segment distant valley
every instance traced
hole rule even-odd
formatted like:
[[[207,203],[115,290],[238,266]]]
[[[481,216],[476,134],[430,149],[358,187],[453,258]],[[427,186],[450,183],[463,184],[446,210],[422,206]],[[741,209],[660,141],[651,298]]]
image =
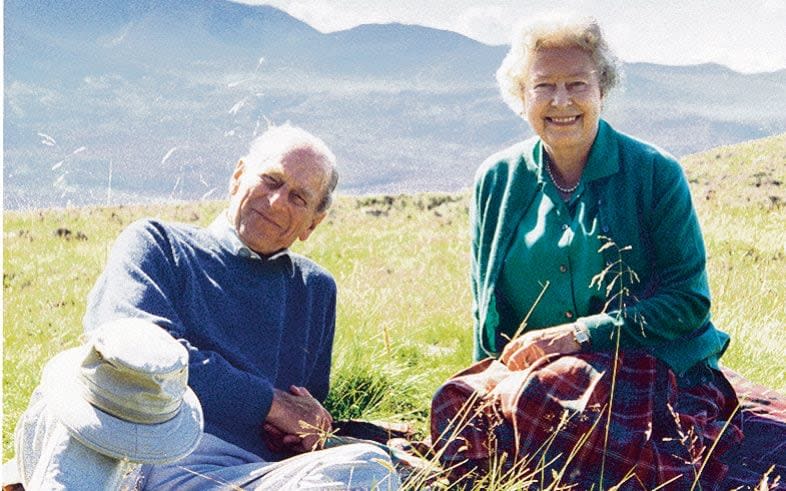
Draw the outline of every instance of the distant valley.
[[[454,191],[469,187],[475,169],[488,154],[531,134],[526,124],[503,105],[493,75],[507,47],[488,46],[452,32],[402,24],[368,25],[325,35],[276,8],[207,0],[67,2],[6,0],[5,4],[4,153],[4,205],[6,209],[218,198],[226,194],[228,173],[251,139],[272,123],[293,122],[324,138],[339,157],[342,193]],[[786,132],[786,71],[743,75],[716,64],[680,67],[627,63],[624,88],[609,98],[604,116],[619,129],[651,141],[681,157],[714,147]]]

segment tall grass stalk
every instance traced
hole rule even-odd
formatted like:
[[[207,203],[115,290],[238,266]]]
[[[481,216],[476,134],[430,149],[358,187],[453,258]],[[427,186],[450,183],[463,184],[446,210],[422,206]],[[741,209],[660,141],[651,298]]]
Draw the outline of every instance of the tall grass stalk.
[[[616,301],[617,322],[621,321],[626,314],[626,299],[631,294],[626,282],[626,275],[631,284],[639,281],[637,274],[626,265],[621,253],[631,250],[630,246],[619,247],[610,237],[599,236],[603,243],[597,252],[601,253],[607,249],[615,248],[617,258],[591,279],[590,288],[606,284],[606,294],[607,300],[603,311],[607,311],[610,304]],[[611,378],[611,384],[604,436],[603,451],[599,481],[600,490],[604,490],[604,479],[609,433],[611,426],[611,422],[618,369],[621,329],[618,324],[615,331],[615,346]],[[610,281],[606,281],[607,276],[612,272],[614,268],[617,268]]]
[[[428,433],[428,410],[433,392],[451,375],[468,365],[472,358],[472,327],[469,279],[468,194],[423,193],[418,195],[339,197],[329,215],[306,243],[298,243],[294,249],[326,267],[335,276],[339,289],[337,328],[329,402],[340,413],[370,419],[406,420],[422,434]],[[709,278],[713,295],[713,323],[733,337],[722,363],[754,381],[782,392],[786,390],[786,373],[782,370],[786,339],[781,334],[786,321],[786,277],[786,249],[783,244],[783,232],[786,228],[786,185],[786,163],[786,135],[689,157],[684,162],[707,245]],[[13,454],[13,428],[39,378],[42,366],[54,354],[79,343],[86,296],[105,263],[109,249],[120,230],[137,218],[149,216],[206,226],[226,204],[225,200],[209,202],[3,212],[3,330],[4,342],[3,379],[3,461]],[[357,392],[367,383],[377,396],[367,399],[346,396]],[[53,233],[60,227],[86,235],[86,239],[66,238]],[[119,200],[117,189],[112,189],[112,202]],[[533,479],[543,483],[540,471]],[[514,477],[508,489],[516,489]]]
[[[695,476],[691,486],[690,491],[694,491],[697,485],[700,487],[699,480],[704,470],[707,463],[714,452],[717,445],[721,438],[725,433],[732,420],[741,408],[744,401],[743,396],[739,400],[737,405],[732,413],[726,421],[718,435],[713,442],[702,463],[699,470]]]

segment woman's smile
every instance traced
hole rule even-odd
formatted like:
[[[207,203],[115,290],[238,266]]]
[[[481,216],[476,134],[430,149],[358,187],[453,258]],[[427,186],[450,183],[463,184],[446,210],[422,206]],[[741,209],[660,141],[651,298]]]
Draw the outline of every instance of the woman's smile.
[[[570,125],[578,121],[578,119],[581,117],[578,115],[574,116],[564,117],[546,117],[547,122],[557,125]]]

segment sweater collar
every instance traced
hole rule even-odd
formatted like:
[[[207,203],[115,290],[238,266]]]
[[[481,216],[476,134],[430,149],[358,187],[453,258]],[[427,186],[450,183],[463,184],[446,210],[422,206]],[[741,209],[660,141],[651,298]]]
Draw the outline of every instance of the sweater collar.
[[[607,122],[601,119],[599,122],[598,132],[592,146],[583,175],[583,180],[590,181],[613,175],[619,171],[619,166],[617,141],[613,136],[613,131]]]
[[[227,217],[227,210],[223,210],[214,220],[208,228],[210,232],[219,242],[221,246],[228,250],[233,254],[237,256],[259,260],[272,260],[289,255],[289,250],[285,249],[268,256],[261,255],[251,249],[242,242],[235,228],[230,222]]]
[[[613,131],[608,123],[601,119],[599,121],[598,130],[596,137],[590,150],[582,177],[582,182],[587,182],[612,175],[619,171],[619,167],[617,141],[613,136]],[[537,179],[540,184],[545,181],[544,170],[543,146],[542,140],[538,139],[535,154],[538,166],[537,173]]]

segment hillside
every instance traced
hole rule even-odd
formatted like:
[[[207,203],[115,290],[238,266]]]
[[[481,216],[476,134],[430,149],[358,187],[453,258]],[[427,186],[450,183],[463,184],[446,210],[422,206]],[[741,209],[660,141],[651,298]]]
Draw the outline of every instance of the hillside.
[[[737,208],[753,205],[760,206],[766,209],[776,209],[786,206],[786,133],[766,138],[742,143],[735,145],[718,147],[705,152],[688,156],[681,161],[689,178],[695,198],[699,201],[715,202],[717,206]]]
[[[309,241],[295,247],[325,266],[335,275],[339,288],[338,330],[330,406],[338,417],[393,417],[421,424],[427,418],[430,396],[440,382],[470,361],[471,343],[470,295],[468,281],[468,194],[425,193],[404,195],[341,196],[329,216]],[[786,290],[786,251],[782,235],[786,227],[786,134],[689,156],[683,160],[692,186],[709,251],[709,274],[714,297],[713,317],[717,325],[731,334],[733,342],[722,362],[758,382],[786,392],[786,374],[783,370]],[[28,212],[4,211],[3,316],[4,356],[4,393],[3,460],[9,456],[13,427],[37,381],[42,364],[56,352],[78,344],[86,295],[101,269],[111,243],[122,228],[139,217],[152,216],[204,225],[224,206],[224,202],[208,201],[198,203],[57,209]]]

